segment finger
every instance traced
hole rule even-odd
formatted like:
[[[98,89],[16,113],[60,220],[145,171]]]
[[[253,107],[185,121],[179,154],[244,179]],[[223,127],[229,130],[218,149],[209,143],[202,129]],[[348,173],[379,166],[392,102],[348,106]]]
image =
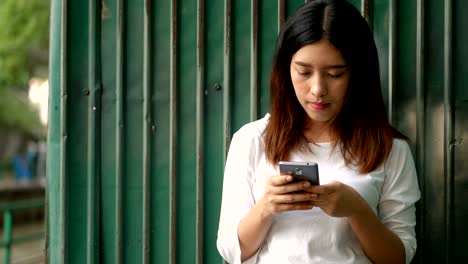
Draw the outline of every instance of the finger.
[[[317,194],[321,195],[330,194],[334,192],[335,192],[335,186],[331,185],[318,185],[316,186],[312,186],[306,190],[306,191]]]
[[[275,195],[271,196],[270,202],[275,203],[281,204],[282,203],[291,203],[304,202],[308,202],[313,201],[314,196],[316,196],[315,194],[311,194],[306,192],[301,192],[297,193],[291,193],[279,195]]]
[[[280,186],[274,186],[271,188],[271,192],[275,194],[284,194],[294,192],[303,191],[310,187],[310,183],[306,181],[301,182],[285,184]]]
[[[279,204],[275,207],[275,211],[277,212],[281,212],[297,210],[309,210],[313,208],[314,206],[309,202],[299,202],[295,203],[283,204]]]
[[[270,185],[275,186],[280,186],[289,183],[293,180],[293,177],[290,175],[277,175],[270,177],[269,181]]]
[[[329,201],[323,200],[316,200],[318,201],[314,201],[310,202],[316,207],[320,207],[321,208],[330,204]]]

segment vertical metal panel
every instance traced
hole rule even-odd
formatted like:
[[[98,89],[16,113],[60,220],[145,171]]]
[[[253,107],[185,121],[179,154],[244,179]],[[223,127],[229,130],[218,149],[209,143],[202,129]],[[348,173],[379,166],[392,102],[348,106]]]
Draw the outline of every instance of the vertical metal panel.
[[[276,35],[286,14],[290,14],[305,1],[224,1],[199,0],[143,1],[106,0],[101,2],[69,0],[73,8],[85,6],[89,13],[84,15],[69,14],[67,2],[53,1],[53,12],[52,37],[51,72],[51,118],[49,140],[49,178],[48,251],[50,263],[98,262],[115,263],[133,261],[137,263],[219,263],[222,259],[217,255],[215,244],[222,183],[222,170],[231,134],[244,124],[268,111],[268,79]],[[394,126],[409,136],[415,154],[423,200],[418,205],[418,261],[422,263],[429,261],[441,262],[459,260],[463,236],[459,235],[465,211],[461,192],[464,188],[463,161],[466,127],[461,125],[468,100],[463,88],[466,68],[462,58],[463,35],[460,11],[452,7],[452,1],[379,1],[349,0],[362,11],[374,33],[381,61],[382,81],[386,101]],[[81,131],[87,132],[86,145],[79,141]],[[89,96],[83,96],[82,87],[88,88]],[[94,16],[102,10],[101,22]],[[85,23],[84,30],[75,30]],[[100,35],[101,47],[96,47]]]
[[[123,178],[123,170],[122,166],[123,162],[123,153],[124,121],[123,119],[124,113],[123,77],[124,76],[123,67],[124,48],[123,41],[124,28],[123,23],[124,14],[123,5],[123,0],[117,0],[117,20],[116,58],[117,58],[116,65],[116,110],[115,108],[116,116],[115,124],[116,138],[115,166],[116,168],[116,181],[115,202],[116,200],[115,215],[116,222],[115,229],[115,259],[117,264],[122,263],[122,253],[123,249],[122,246],[123,213],[122,196],[123,188],[122,184]]]
[[[204,0],[197,0],[197,43],[198,41],[197,50],[197,81],[196,90],[197,88],[196,97],[196,179],[197,177],[196,186],[196,264],[203,264],[203,192],[204,178],[203,164],[204,162],[203,141],[204,107],[204,94],[205,80],[204,75],[205,65],[205,55],[204,50],[205,46],[204,31]]]
[[[373,30],[374,24],[374,0],[361,0],[361,13],[362,15],[367,21],[370,29]],[[389,0],[390,9],[391,7],[395,1],[393,0]],[[390,26],[392,22],[391,23],[392,18],[390,17],[389,16],[390,21],[389,22]],[[349,1],[352,2],[354,1]]]
[[[466,162],[468,155],[468,124],[467,120],[468,116],[468,90],[466,86],[468,82],[468,51],[465,46],[468,41],[468,33],[465,25],[468,25],[468,16],[465,14],[468,9],[468,1],[452,1],[452,99],[454,115],[453,124],[453,138],[451,144],[453,151],[453,172],[454,176],[453,181],[453,202],[452,206],[453,214],[452,229],[452,256],[451,261],[454,263],[460,263],[468,259],[466,234],[468,234],[468,227],[466,223],[468,219],[468,207],[466,202],[468,199],[468,163]]]
[[[61,227],[61,239],[63,244],[61,246],[61,260],[64,264],[67,260],[67,220],[67,200],[66,196],[67,184],[66,178],[67,166],[66,156],[67,150],[67,89],[67,69],[66,65],[67,57],[67,15],[68,1],[66,0],[62,2],[61,25],[61,61],[60,66],[61,84],[60,82],[61,90],[61,99],[60,103],[61,113],[61,137],[60,170],[60,200],[61,220],[59,223]]]
[[[425,179],[423,176],[425,173],[424,169],[425,167],[424,159],[425,147],[425,118],[426,120],[425,111],[425,85],[424,80],[425,76],[424,67],[424,57],[425,51],[424,47],[425,27],[424,18],[425,20],[425,15],[424,0],[418,0],[416,10],[417,15],[416,57],[416,112],[417,116],[416,118],[417,122],[416,127],[416,144],[417,148],[415,157],[418,174],[419,184],[422,199],[419,203],[418,218],[419,222],[417,227],[420,240],[425,240],[424,231],[425,233],[425,219],[424,214],[425,208]],[[424,243],[419,243],[418,250],[419,255],[425,255],[425,248]]]
[[[66,183],[65,174],[67,162],[66,157],[66,123],[67,87],[66,83],[67,79],[67,71],[65,62],[67,58],[67,7],[68,1],[60,1],[54,0],[51,4],[52,15],[51,20],[51,47],[50,58],[50,95],[49,122],[47,167],[48,179],[48,195],[47,208],[48,212],[47,247],[47,258],[50,263],[65,263],[67,246],[66,241],[67,237],[66,226],[67,221],[66,208]]]
[[[251,1],[231,1],[232,7],[232,17],[231,21],[232,29],[232,78],[231,101],[231,115],[232,121],[230,130],[231,134],[238,130],[246,121],[250,120],[250,86],[251,48],[250,50],[251,42],[251,12],[247,12],[251,7]],[[249,102],[249,106],[245,106],[245,99]]]
[[[280,32],[281,28],[285,21],[285,8],[286,8],[285,4],[285,0],[278,0],[278,33]]]
[[[231,0],[224,0],[225,15],[224,16],[224,66],[223,87],[224,91],[223,102],[223,108],[224,148],[224,159],[223,164],[225,163],[230,143],[231,135],[231,67],[232,61],[231,48],[232,44],[231,35],[231,8],[232,10]]]
[[[294,13],[297,9],[305,3],[305,1],[303,0],[287,0],[286,3],[286,8],[285,6],[286,12],[285,11],[287,17],[288,17]]]
[[[270,91],[269,87],[270,83],[270,76],[272,65],[272,57],[274,53],[278,34],[276,25],[278,22],[277,5],[277,1],[260,1],[258,8],[258,17],[259,27],[257,36],[258,40],[258,97],[258,118],[263,116],[270,111]]]
[[[151,21],[152,25],[152,44],[153,48],[151,54],[152,60],[151,77],[151,110],[153,122],[151,128],[153,143],[150,145],[151,149],[151,218],[151,230],[150,234],[151,242],[151,263],[171,263],[171,258],[170,251],[172,246],[171,239],[171,190],[170,186],[171,176],[170,171],[172,150],[170,131],[171,100],[170,96],[171,90],[171,70],[172,65],[169,64],[172,55],[171,48],[171,41],[172,35],[171,30],[172,20],[171,1],[153,1]]]
[[[250,66],[251,68],[250,75],[250,120],[253,121],[258,118],[258,38],[258,0],[252,0],[251,3],[251,61]]]
[[[151,137],[150,127],[152,123],[150,104],[151,96],[150,92],[151,78],[151,59],[152,55],[151,28],[151,12],[152,0],[146,0],[143,19],[144,34],[143,47],[144,56],[143,54],[143,118],[144,116],[142,127],[143,125],[143,165],[143,214],[142,218],[143,222],[143,246],[142,248],[143,264],[150,264],[150,248],[151,220],[150,216],[151,214],[151,182],[150,173],[151,149],[150,147],[152,142]]]
[[[66,228],[68,249],[79,247],[83,247],[83,253],[71,249],[66,252],[67,263],[80,263],[87,262],[87,255],[89,247],[88,233],[89,215],[90,209],[88,199],[90,194],[88,188],[92,183],[92,177],[89,173],[90,162],[89,157],[91,149],[88,148],[88,140],[91,136],[89,115],[90,107],[90,91],[94,93],[94,87],[89,87],[90,80],[89,69],[90,64],[89,57],[90,48],[89,31],[90,13],[85,11],[82,15],[68,11],[78,9],[89,10],[88,1],[69,1],[67,17],[67,28],[68,32],[67,41],[67,50],[72,52],[67,52],[67,57],[65,61],[67,78],[66,83],[67,88],[66,95],[67,101],[65,106],[66,120],[74,120],[66,123],[66,160],[67,166],[64,176],[66,182],[67,216]]]
[[[171,105],[170,94],[171,70],[170,59],[172,55],[171,48],[171,26],[172,22],[171,15],[171,1],[152,1],[151,10],[151,28],[152,50],[151,54],[152,66],[150,74],[151,76],[151,106],[152,122],[151,131],[153,140],[150,146],[151,150],[151,195],[150,216],[151,220],[150,243],[151,248],[150,253],[151,263],[171,263],[171,249],[172,245],[171,240],[171,194],[170,181],[171,177],[170,170],[171,163],[170,152],[171,147],[170,125]]]
[[[395,55],[396,43],[395,39],[396,37],[396,0],[389,0],[389,38],[388,65],[388,111],[389,119],[392,124],[393,120],[393,95],[395,79],[395,63],[396,53]]]
[[[390,82],[390,75],[391,71],[390,67],[391,53],[391,46],[390,48],[391,40],[391,12],[392,1],[379,1],[373,2],[367,1],[362,8],[366,16],[370,17],[370,13],[380,18],[373,21],[369,20],[368,22],[369,26],[373,28],[374,39],[378,50],[379,62],[381,85],[387,112],[390,107],[389,100],[390,88],[389,86]]]
[[[452,146],[454,136],[453,135],[453,119],[452,81],[452,0],[445,0],[444,17],[444,97],[444,130],[445,134],[444,141],[444,163],[445,167],[444,171],[445,175],[445,193],[444,197],[445,203],[445,210],[444,214],[445,222],[445,263],[451,263],[452,250],[453,204],[453,187],[454,172],[453,168],[454,156],[454,150]]]
[[[100,70],[102,86],[101,97],[101,120],[100,125],[101,129],[100,142],[100,164],[101,168],[100,175],[100,204],[99,208],[100,212],[100,257],[99,261],[102,263],[117,263],[121,260],[118,254],[122,251],[119,248],[121,221],[117,208],[120,201],[117,199],[120,185],[119,178],[120,163],[115,159],[121,157],[118,150],[121,146],[118,135],[119,129],[117,114],[118,113],[117,102],[117,88],[123,84],[118,84],[118,80],[122,81],[122,70],[116,71],[122,67],[122,65],[118,65],[122,43],[119,39],[119,10],[118,1],[101,1],[100,38],[100,53],[103,59],[100,62]]]
[[[88,186],[87,205],[88,209],[87,230],[87,263],[96,263],[99,259],[99,213],[98,209],[99,205],[99,200],[98,198],[100,194],[99,189],[99,161],[98,157],[100,156],[99,145],[100,144],[98,135],[100,134],[99,120],[100,106],[100,82],[97,70],[99,53],[98,52],[97,32],[99,27],[97,27],[97,14],[98,10],[96,2],[91,0],[88,4],[89,6],[89,27],[88,74],[88,91],[85,90],[85,95],[89,93],[88,110],[88,162]]]
[[[124,5],[123,21],[124,43],[123,85],[124,90],[123,97],[124,108],[123,117],[123,127],[124,141],[122,185],[122,205],[124,209],[122,213],[123,220],[122,239],[123,245],[122,262],[127,263],[132,262],[141,263],[143,258],[141,249],[143,244],[142,224],[143,206],[143,173],[142,166],[143,154],[142,150],[143,140],[143,124],[145,119],[143,112],[144,95],[143,92],[143,68],[144,62],[142,45],[144,40],[144,22],[145,2],[123,1]]]
[[[197,211],[197,175],[196,114],[196,106],[197,91],[196,87],[197,79],[197,1],[189,0],[180,0],[178,3],[178,32],[177,61],[178,65],[177,69],[178,73],[177,98],[177,157],[177,214],[177,230],[176,234],[177,240],[176,245],[177,263],[183,263],[196,262],[197,253],[196,249],[197,229],[196,221]],[[185,243],[185,241],[191,241],[191,243]],[[220,63],[217,67],[221,68]]]
[[[177,37],[178,31],[178,25],[177,6],[178,0],[172,0],[170,10],[171,8],[170,47],[170,103],[170,122],[169,126],[170,136],[170,143],[169,158],[170,165],[169,169],[170,177],[170,220],[170,263],[175,264],[176,262],[176,232],[177,206],[176,208],[177,200],[176,186],[177,182],[176,159],[177,155],[176,151],[177,127],[177,83],[178,76],[177,67],[177,55],[178,41]]]
[[[223,83],[228,82],[224,79],[230,72],[224,72],[224,66],[230,62],[226,60],[226,49],[231,48],[223,41],[229,36],[226,36],[226,18],[223,14],[227,13],[225,1],[218,1],[214,2],[204,1],[205,11],[204,29],[205,35],[204,49],[205,59],[204,72],[205,78],[204,91],[203,136],[203,187],[204,191],[203,198],[203,244],[203,259],[202,263],[219,263],[220,259],[216,247],[217,229],[212,227],[218,225],[220,202],[219,198],[221,194],[220,190],[212,187],[222,185],[222,180],[224,160],[225,155],[224,151],[226,132],[226,128],[223,123],[226,119],[225,113],[230,112],[230,105],[223,105],[229,93],[229,87],[224,86]]]

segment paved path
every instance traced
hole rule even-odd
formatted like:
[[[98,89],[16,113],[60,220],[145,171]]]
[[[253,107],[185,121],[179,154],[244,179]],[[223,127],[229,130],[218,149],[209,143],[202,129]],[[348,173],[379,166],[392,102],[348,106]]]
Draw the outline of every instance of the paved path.
[[[11,264],[41,264],[45,263],[45,239],[38,240],[16,244],[12,248],[11,255]],[[14,226],[13,237],[17,235],[22,235],[34,233],[45,229],[44,222],[29,224],[25,224],[18,226]],[[4,262],[3,261],[4,255],[4,249],[0,247],[0,263]],[[3,227],[0,227],[0,238],[3,239]]]

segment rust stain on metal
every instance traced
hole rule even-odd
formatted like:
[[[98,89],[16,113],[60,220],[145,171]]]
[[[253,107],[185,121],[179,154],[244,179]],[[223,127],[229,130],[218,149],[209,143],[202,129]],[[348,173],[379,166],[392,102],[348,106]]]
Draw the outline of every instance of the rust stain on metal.
[[[203,0],[199,0],[198,21],[198,32],[197,47],[199,55],[201,59],[199,59],[197,67],[200,69],[203,65],[204,51],[204,2]]]
[[[108,19],[112,16],[111,15],[110,11],[108,7],[104,1],[102,1],[101,14],[101,19],[104,20]]]
[[[231,42],[231,2],[230,0],[226,0],[226,10],[225,19],[226,23],[225,34],[226,38],[225,47],[226,47],[225,51],[228,52],[230,48]]]
[[[147,16],[149,16],[150,11],[149,11],[151,7],[151,1],[149,0],[145,0],[145,5],[146,9],[145,11]]]
[[[280,26],[281,28],[284,23],[285,19],[285,0],[280,0],[279,3],[279,18]]]
[[[365,21],[369,21],[369,2],[368,0],[364,0],[363,5],[363,17],[367,20]]]
[[[458,145],[462,144],[464,139],[462,138],[456,138],[452,140],[451,140],[449,144],[449,147],[452,148],[456,147]]]
[[[253,0],[252,21],[253,19],[253,36],[252,34],[254,46],[255,52],[257,48],[257,44],[258,26],[258,0]]]
[[[174,57],[175,57],[177,44],[176,38],[177,34],[177,0],[172,0],[172,18],[171,20],[173,32],[172,31],[173,44],[172,48]]]

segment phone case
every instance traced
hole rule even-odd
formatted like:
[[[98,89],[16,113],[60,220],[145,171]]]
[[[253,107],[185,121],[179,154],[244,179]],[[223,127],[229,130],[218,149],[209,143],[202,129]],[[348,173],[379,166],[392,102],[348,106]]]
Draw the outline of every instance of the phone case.
[[[319,181],[318,164],[314,162],[296,162],[284,161],[280,161],[279,164],[280,174],[288,174],[293,176],[296,181],[302,181],[307,180],[313,185],[319,185]]]

